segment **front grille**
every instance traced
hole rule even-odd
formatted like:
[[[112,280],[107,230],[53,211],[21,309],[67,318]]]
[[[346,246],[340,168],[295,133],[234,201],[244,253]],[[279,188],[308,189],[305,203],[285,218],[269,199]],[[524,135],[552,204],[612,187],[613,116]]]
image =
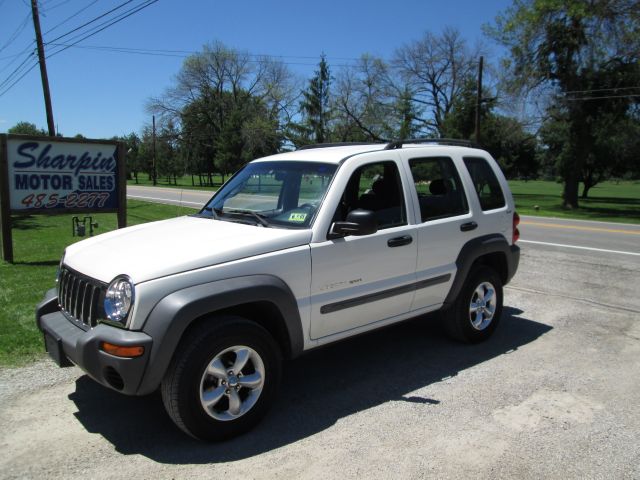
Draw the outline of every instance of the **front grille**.
[[[101,302],[103,301],[106,290],[106,285],[96,280],[80,274],[66,267],[62,267],[59,277],[58,284],[58,302],[62,311],[75,320],[80,322],[87,326],[92,327],[96,326],[101,310]]]

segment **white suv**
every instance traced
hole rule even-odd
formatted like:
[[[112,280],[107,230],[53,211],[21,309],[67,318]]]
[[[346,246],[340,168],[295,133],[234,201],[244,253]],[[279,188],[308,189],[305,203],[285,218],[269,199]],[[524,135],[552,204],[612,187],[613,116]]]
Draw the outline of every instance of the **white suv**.
[[[436,310],[443,310],[442,320],[453,337],[471,343],[487,339],[497,326],[502,308],[502,288],[515,274],[519,259],[517,216],[507,182],[490,154],[456,140],[414,140],[386,144],[321,145],[255,160],[233,175],[197,214],[113,231],[69,246],[60,263],[56,289],[49,290],[36,311],[38,327],[43,331],[48,352],[61,367],[76,364],[101,384],[129,395],[145,395],[160,387],[168,414],[182,430],[199,439],[218,440],[246,431],[260,420],[274,397],[280,379],[282,358],[293,358],[313,348]]]

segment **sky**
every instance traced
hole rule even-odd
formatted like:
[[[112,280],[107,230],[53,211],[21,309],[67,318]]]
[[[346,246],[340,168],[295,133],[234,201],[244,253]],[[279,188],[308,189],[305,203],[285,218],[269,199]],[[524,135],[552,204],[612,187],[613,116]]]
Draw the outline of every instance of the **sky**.
[[[491,60],[495,60],[502,50],[482,35],[482,24],[489,23],[511,4],[511,0],[398,0],[385,2],[378,0],[326,0],[322,2],[307,2],[303,0],[250,0],[232,2],[219,0],[159,0],[146,8],[97,34],[49,58],[47,64],[54,120],[60,133],[67,137],[80,133],[89,138],[105,138],[139,131],[152,120],[144,107],[148,98],[161,95],[171,85],[184,60],[184,53],[171,56],[130,54],[93,48],[109,47],[196,52],[207,42],[220,41],[229,47],[257,54],[278,56],[296,73],[305,78],[311,77],[323,52],[334,71],[367,53],[389,59],[397,48],[419,38],[427,31],[438,34],[447,26],[456,27],[471,45],[482,43]],[[0,85],[26,59],[25,67],[36,63],[33,56],[27,60],[34,37],[30,0],[0,0]],[[57,37],[122,4],[127,0],[40,0],[41,22],[46,54],[51,54],[62,48],[51,45],[68,41],[82,30],[56,41]],[[46,117],[39,69],[35,67],[7,92],[8,81],[0,90],[0,132],[5,132],[19,121],[26,121],[46,130]],[[87,27],[91,27],[118,13],[142,4],[145,0],[131,0],[128,4]]]

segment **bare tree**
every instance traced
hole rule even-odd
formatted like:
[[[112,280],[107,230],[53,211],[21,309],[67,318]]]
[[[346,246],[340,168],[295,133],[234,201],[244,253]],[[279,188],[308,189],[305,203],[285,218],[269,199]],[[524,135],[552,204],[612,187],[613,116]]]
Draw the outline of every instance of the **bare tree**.
[[[384,141],[395,137],[397,118],[395,106],[401,90],[393,79],[393,73],[388,64],[381,59],[365,54],[360,59],[357,64],[342,71],[338,77],[333,102],[336,115],[334,127],[337,136],[342,140],[361,140]]]
[[[249,53],[226,47],[221,41],[204,45],[203,51],[187,58],[175,79],[175,84],[166,90],[162,96],[148,99],[147,110],[159,116],[161,121],[172,120],[176,125],[180,125],[184,107],[212,95],[220,95],[224,92],[230,92],[235,99],[240,94],[248,94],[263,101],[282,123],[290,117],[292,107],[297,100],[298,81],[284,63],[267,56],[254,57]]]
[[[466,80],[476,75],[478,51],[471,51],[458,30],[446,27],[442,34],[436,35],[428,32],[420,39],[405,45],[396,51],[393,60],[393,65],[411,93],[413,102],[419,106],[416,110],[423,113],[418,119],[425,133],[430,135],[439,134],[446,116],[450,111],[455,100],[460,94]]]

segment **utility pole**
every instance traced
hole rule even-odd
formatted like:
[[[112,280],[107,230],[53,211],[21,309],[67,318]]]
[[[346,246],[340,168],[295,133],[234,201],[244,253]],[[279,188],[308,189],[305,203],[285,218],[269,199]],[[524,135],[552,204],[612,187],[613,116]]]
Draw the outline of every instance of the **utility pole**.
[[[39,62],[40,69],[43,88],[49,136],[54,136],[56,135],[52,109],[50,92],[47,72],[46,67],[44,49],[39,19],[37,0],[31,0],[32,14],[36,39]]]
[[[155,118],[155,114],[152,117],[152,175],[153,185],[156,186],[157,184],[156,161],[156,133]]]
[[[482,85],[483,63],[483,56],[480,56],[479,61],[478,73],[477,88],[477,95],[475,125],[475,142],[480,146],[480,133],[481,115],[482,93]]]

